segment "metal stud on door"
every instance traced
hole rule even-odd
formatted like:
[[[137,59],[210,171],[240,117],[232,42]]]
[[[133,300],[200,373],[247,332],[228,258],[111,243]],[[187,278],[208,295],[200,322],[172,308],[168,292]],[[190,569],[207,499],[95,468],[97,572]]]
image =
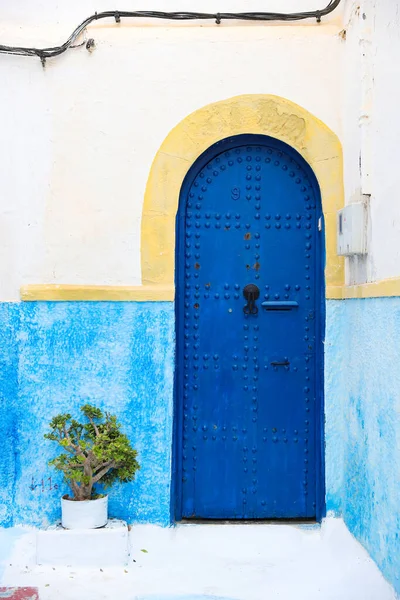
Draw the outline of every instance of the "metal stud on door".
[[[228,519],[316,517],[320,429],[318,423],[321,399],[319,376],[322,355],[320,322],[322,289],[321,252],[317,252],[320,209],[319,191],[312,171],[298,154],[283,143],[261,136],[239,136],[217,144],[198,159],[186,177],[182,190],[177,226],[177,347],[178,469],[180,480],[177,489],[181,517]]]

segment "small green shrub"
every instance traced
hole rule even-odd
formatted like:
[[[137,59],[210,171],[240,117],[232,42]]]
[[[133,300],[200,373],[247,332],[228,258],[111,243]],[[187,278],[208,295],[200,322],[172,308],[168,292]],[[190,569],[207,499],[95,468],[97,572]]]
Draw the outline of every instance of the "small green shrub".
[[[62,472],[73,493],[73,499],[79,501],[96,498],[95,485],[100,482],[106,488],[117,482],[128,482],[133,480],[137,471],[140,467],[136,459],[137,451],[133,449],[126,435],[121,432],[121,427],[115,416],[103,412],[89,403],[80,408],[87,422],[81,423],[74,419],[68,413],[55,416],[50,423],[50,433],[45,434],[45,439],[57,442],[64,451],[48,463],[52,466]]]

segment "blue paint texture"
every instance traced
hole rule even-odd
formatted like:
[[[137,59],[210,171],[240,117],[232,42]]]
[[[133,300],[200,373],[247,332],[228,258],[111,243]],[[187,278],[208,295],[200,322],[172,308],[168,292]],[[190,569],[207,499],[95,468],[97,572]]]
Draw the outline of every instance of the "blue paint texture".
[[[325,362],[325,372],[324,376],[325,386],[325,447],[326,511],[340,516],[342,508],[343,473],[344,450],[343,439],[345,425],[344,419],[345,379],[343,371],[343,351],[346,345],[346,332],[343,326],[343,317],[346,306],[345,301],[327,301],[326,306]]]
[[[19,329],[18,324],[19,316],[18,305],[8,304],[0,304],[0,437],[1,443],[0,448],[0,524],[4,526],[11,526],[13,522],[13,512],[16,459],[16,448],[18,440],[18,434],[16,426],[19,419],[17,369],[18,357],[16,335]]]
[[[46,463],[57,451],[57,446],[43,439],[49,421],[55,414],[66,411],[78,415],[80,405],[89,401],[117,415],[138,453],[141,469],[134,483],[114,487],[110,494],[110,515],[129,521],[168,524],[170,520],[171,445],[172,435],[174,331],[173,303],[89,303],[47,303],[5,304],[1,306],[1,407],[0,424],[5,442],[1,450],[1,524],[6,526],[21,523],[43,526],[60,518],[59,497],[69,490],[60,477]]]
[[[326,347],[327,491],[328,509],[343,515],[345,522],[352,533],[367,549],[386,577],[400,594],[400,342],[400,298],[382,298],[333,302],[328,302]]]
[[[0,304],[0,525],[7,527],[20,524],[42,526],[60,519],[59,498],[68,488],[47,464],[57,447],[43,439],[49,419],[62,410],[77,414],[80,404],[90,401],[117,414],[137,451],[142,468],[135,482],[115,488],[110,493],[110,515],[132,522],[170,523],[171,450],[172,436],[174,348],[174,309],[172,303],[40,303]],[[327,301],[325,357],[326,466],[327,511],[343,517],[352,533],[363,543],[386,577],[400,594],[400,342],[400,298]]]

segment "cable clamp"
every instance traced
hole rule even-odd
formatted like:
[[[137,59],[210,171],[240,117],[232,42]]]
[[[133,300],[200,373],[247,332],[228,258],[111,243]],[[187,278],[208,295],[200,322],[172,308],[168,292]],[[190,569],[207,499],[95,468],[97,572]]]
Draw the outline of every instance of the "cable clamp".
[[[116,23],[120,23],[121,21],[121,17],[119,11],[116,11],[114,17],[115,15],[115,19]]]
[[[40,60],[43,68],[45,68],[46,64],[46,57],[42,55],[39,55]]]
[[[220,13],[216,13],[215,18],[216,16],[216,21],[214,22],[218,25],[222,24],[221,23],[221,17]]]
[[[86,48],[90,53],[95,47],[95,40],[93,38],[89,38],[86,43]]]

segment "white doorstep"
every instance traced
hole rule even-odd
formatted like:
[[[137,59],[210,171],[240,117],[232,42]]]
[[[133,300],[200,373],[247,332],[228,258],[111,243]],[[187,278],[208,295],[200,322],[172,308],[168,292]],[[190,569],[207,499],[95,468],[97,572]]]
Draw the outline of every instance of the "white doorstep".
[[[61,525],[53,526],[45,530],[38,531],[36,535],[36,561],[38,565],[82,567],[94,567],[125,566],[128,561],[128,527],[124,521],[110,519],[105,527],[98,529],[80,529],[68,530],[61,527]]]

